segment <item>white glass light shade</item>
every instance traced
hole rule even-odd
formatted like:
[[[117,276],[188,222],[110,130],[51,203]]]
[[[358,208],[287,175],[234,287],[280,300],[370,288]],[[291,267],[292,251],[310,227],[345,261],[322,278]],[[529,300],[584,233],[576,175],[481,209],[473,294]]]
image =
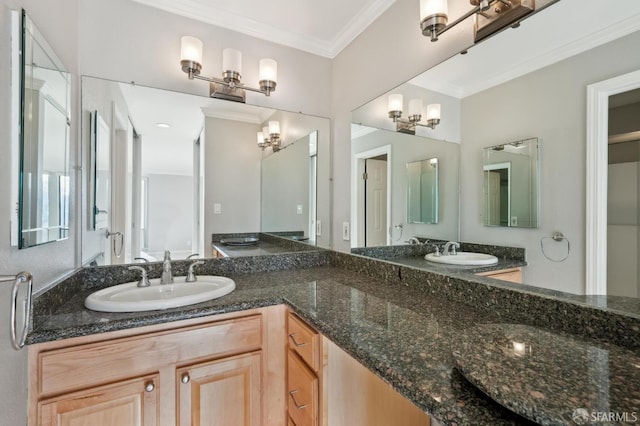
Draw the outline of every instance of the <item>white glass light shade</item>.
[[[269,121],[268,130],[270,135],[271,134],[280,134],[280,129],[279,122],[277,121]]]
[[[408,115],[411,116],[418,115],[422,115],[423,103],[422,99],[411,99],[409,102],[408,111]]]
[[[260,145],[264,144],[264,136],[263,132],[257,132],[257,144]]]
[[[401,94],[393,94],[389,96],[388,101],[388,111],[402,111],[403,109],[403,95]]]
[[[441,117],[441,104],[429,104],[427,107],[427,112],[426,116],[427,120],[436,119],[440,119]]]
[[[277,82],[277,63],[275,60],[268,58],[264,58],[259,61],[259,81],[265,80],[270,81]]]
[[[263,127],[262,135],[263,133],[263,138],[266,139],[269,137],[269,128],[268,126]]]
[[[240,74],[242,73],[242,54],[240,51],[230,48],[225,48],[223,51],[222,70],[223,72],[230,71],[236,72]]]
[[[183,36],[181,39],[181,61],[185,60],[194,62],[202,65],[203,47],[203,42],[197,38],[192,36]]]
[[[426,18],[435,15],[439,14],[447,16],[448,14],[448,5],[447,0],[420,0],[420,20],[422,21]]]

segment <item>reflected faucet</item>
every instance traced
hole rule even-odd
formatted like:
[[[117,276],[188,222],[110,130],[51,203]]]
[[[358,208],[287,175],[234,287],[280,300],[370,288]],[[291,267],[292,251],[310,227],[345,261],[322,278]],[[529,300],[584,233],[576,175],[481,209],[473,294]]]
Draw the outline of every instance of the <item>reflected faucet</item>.
[[[422,244],[420,240],[416,237],[410,237],[407,242],[411,245],[420,245]]]
[[[160,284],[170,284],[174,282],[173,278],[170,254],[169,250],[165,250],[164,254],[163,267]]]
[[[457,254],[456,249],[460,249],[460,244],[456,242],[452,241],[448,241],[444,246],[443,250],[442,255],[455,255]]]

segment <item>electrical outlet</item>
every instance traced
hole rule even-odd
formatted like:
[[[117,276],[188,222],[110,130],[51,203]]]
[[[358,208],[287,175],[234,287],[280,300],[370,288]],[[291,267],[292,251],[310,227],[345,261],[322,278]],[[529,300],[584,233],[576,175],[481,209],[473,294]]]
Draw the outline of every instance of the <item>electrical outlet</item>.
[[[342,238],[347,241],[350,240],[350,226],[349,222],[343,222],[342,227],[343,232],[342,233]]]
[[[221,204],[219,203],[214,203],[214,214],[221,214]]]
[[[316,222],[316,236],[321,236],[322,234],[322,227],[321,220],[317,219]]]
[[[518,226],[518,218],[516,216],[513,216],[511,217],[510,226]]]
[[[303,213],[303,205],[299,204],[298,203],[296,211],[298,215],[302,215]]]

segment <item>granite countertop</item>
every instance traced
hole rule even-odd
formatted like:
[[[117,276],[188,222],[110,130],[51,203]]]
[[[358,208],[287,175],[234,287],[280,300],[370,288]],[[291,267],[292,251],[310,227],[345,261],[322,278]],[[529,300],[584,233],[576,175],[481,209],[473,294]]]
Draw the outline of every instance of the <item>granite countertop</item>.
[[[260,241],[254,245],[227,245],[217,242],[212,243],[212,248],[222,253],[226,257],[258,256],[263,255],[269,255],[283,253],[291,251],[288,248],[268,242]]]
[[[412,257],[402,257],[385,260],[385,261],[398,264],[422,269],[427,271],[451,275],[478,274],[478,273],[502,270],[527,266],[526,261],[518,259],[499,259],[497,263],[492,265],[470,266],[453,265],[431,262],[421,257],[410,256]]]
[[[96,288],[80,290],[53,312],[39,312],[34,319],[34,328],[28,337],[29,344],[216,314],[285,303],[327,337],[441,423],[449,425],[516,425],[532,423],[501,406],[468,382],[454,365],[453,353],[465,331],[472,325],[504,324],[505,320],[498,316],[418,289],[334,266],[317,266],[312,268],[292,269],[262,273],[230,274],[237,284],[235,292],[216,300],[171,310],[136,313],[103,313],[90,311],[84,308],[82,300]],[[593,379],[605,387],[615,379],[592,367],[586,359],[583,371],[586,376],[598,372]],[[640,387],[632,382],[629,386]],[[576,407],[582,406],[578,399]]]

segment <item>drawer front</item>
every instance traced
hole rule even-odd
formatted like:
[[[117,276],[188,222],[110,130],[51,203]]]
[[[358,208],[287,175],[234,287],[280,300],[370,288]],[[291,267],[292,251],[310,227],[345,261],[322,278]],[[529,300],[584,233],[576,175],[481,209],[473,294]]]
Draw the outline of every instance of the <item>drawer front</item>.
[[[318,380],[311,370],[309,370],[301,359],[293,351],[287,351],[288,360],[287,365],[287,405],[289,415],[297,426],[317,425],[318,421]]]
[[[157,371],[161,366],[173,363],[178,363],[205,357],[229,355],[261,348],[262,322],[260,314],[246,317],[200,325],[186,328],[124,338],[43,352],[38,355],[39,395],[45,395],[97,385]]]
[[[313,371],[318,372],[320,365],[320,356],[319,352],[320,338],[318,333],[293,314],[289,312],[287,322],[288,346],[297,353],[307,364]]]
[[[479,273],[477,275],[485,276],[490,278],[517,283],[522,283],[523,280],[522,275],[522,268],[512,268],[514,269],[509,269]]]

